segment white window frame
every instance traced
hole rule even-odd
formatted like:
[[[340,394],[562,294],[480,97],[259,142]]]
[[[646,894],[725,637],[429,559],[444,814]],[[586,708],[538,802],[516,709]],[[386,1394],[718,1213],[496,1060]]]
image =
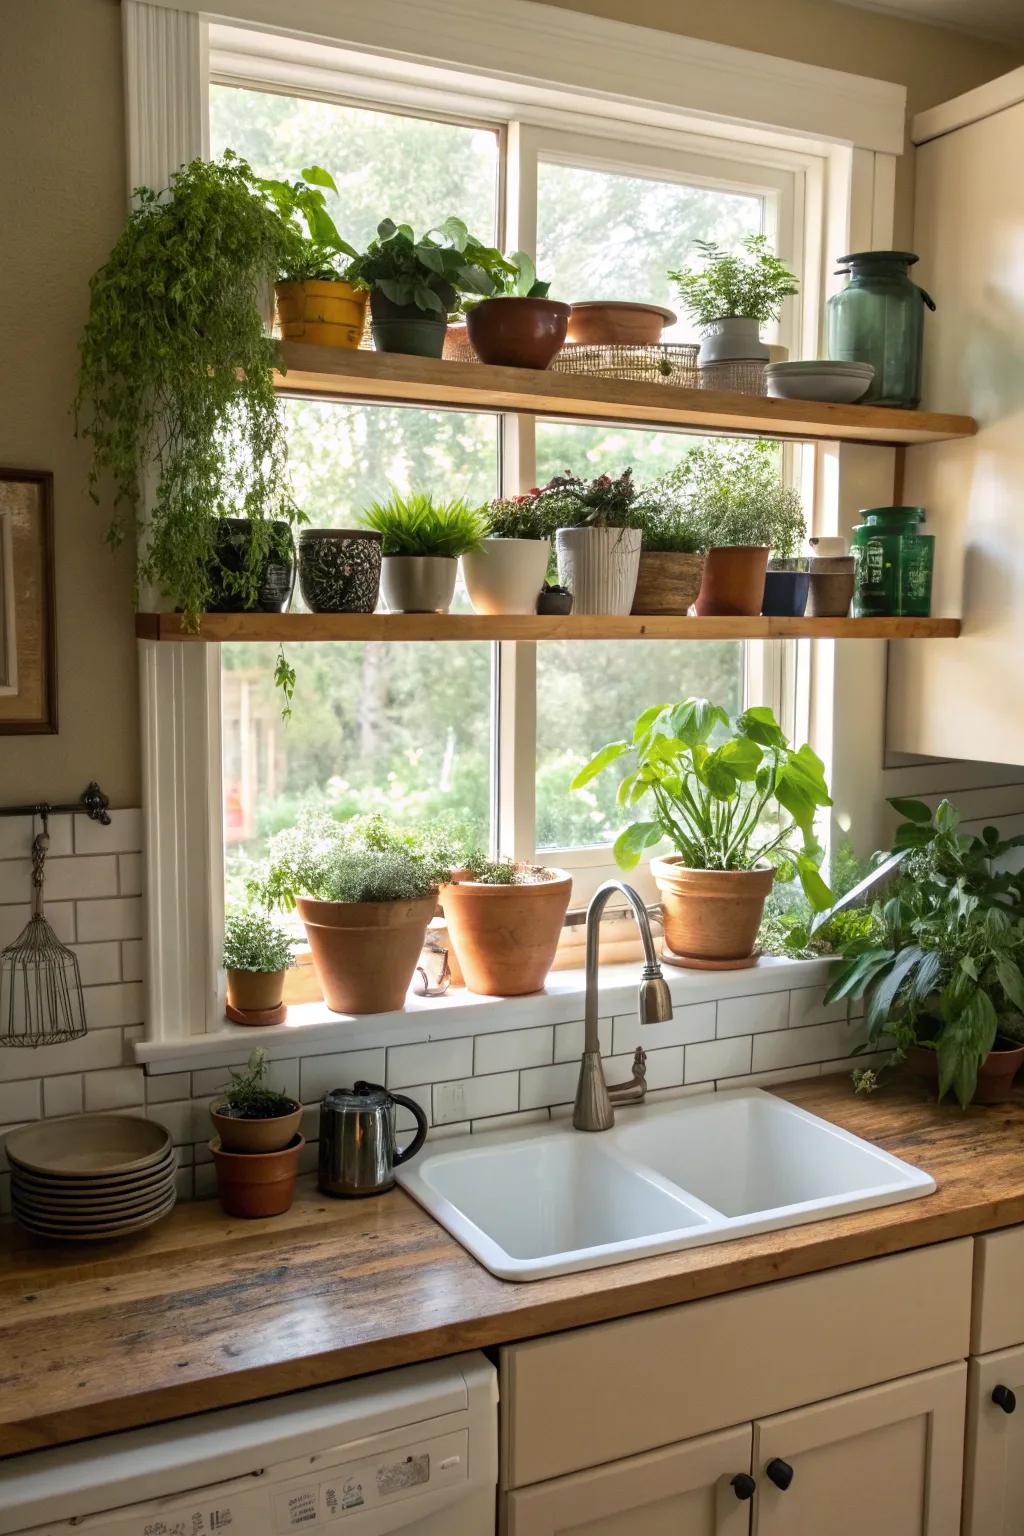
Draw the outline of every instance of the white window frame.
[[[780,250],[802,274],[804,302],[790,320],[796,346],[815,346],[832,257],[840,250],[891,239],[894,156],[902,141],[902,89],[661,33],[561,13],[538,30],[536,8],[507,0],[499,21],[484,0],[446,0],[446,20],[431,42],[448,64],[424,64],[402,46],[403,36],[423,36],[420,0],[384,0],[370,12],[322,6],[318,0],[247,0],[220,13],[261,24],[260,33],[208,24],[194,0],[173,0],[169,7],[123,0],[130,184],[162,184],[176,165],[207,148],[211,41],[214,77],[235,83],[424,113],[428,116],[505,124],[509,154],[504,199],[507,243],[531,245],[522,235],[531,214],[518,170],[530,154],[587,141],[599,164],[631,170],[642,157],[659,176],[669,160],[684,181],[683,156],[735,163],[742,143],[743,186],[789,174],[793,195],[781,194]],[[219,1029],[224,1015],[218,947],[223,901],[223,836],[220,788],[219,646],[140,641],[148,885],[148,1040],[160,1042]],[[810,721],[812,740],[835,776],[840,742],[852,734],[832,702],[832,680],[843,672],[831,642],[749,648],[760,655],[758,692]],[[502,849],[525,857],[533,823],[534,740],[507,728],[499,740],[497,826]],[[791,469],[806,486],[826,488],[814,504],[817,531],[831,531],[844,516],[843,451],[787,448]],[[535,645],[496,647],[497,715],[522,723],[525,699],[534,707]],[[502,460],[506,473],[532,484],[532,455],[521,418],[505,417]],[[882,716],[885,646],[858,642],[858,663],[877,653],[858,679],[860,703]],[[608,849],[574,850],[580,897],[608,871]],[[874,484],[892,483],[891,450],[857,450],[869,454]],[[509,60],[509,71],[494,79],[473,57],[490,36],[491,56]],[[789,213],[806,208],[803,243],[786,239]],[[851,804],[874,782],[861,762],[851,776]],[[553,32],[586,45],[582,50],[550,48]],[[595,91],[569,76],[586,58]],[[756,110],[785,97],[777,124]],[[615,42],[615,90],[605,67]]]

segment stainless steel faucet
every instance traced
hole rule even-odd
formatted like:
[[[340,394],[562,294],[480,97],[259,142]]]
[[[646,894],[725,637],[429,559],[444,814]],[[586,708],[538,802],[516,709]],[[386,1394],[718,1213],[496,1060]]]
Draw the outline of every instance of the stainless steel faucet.
[[[616,892],[625,896],[635,916],[644,948],[644,965],[639,988],[638,1012],[641,1025],[671,1019],[673,1010],[670,993],[658,963],[646,908],[635,890],[621,881],[613,880],[601,885],[592,898],[587,911],[586,935],[585,1036],[573,1116],[574,1128],[585,1131],[602,1131],[614,1126],[614,1104],[642,1101],[646,1093],[646,1053],[638,1046],[634,1057],[633,1076],[628,1083],[608,1088],[602,1067],[598,1026],[598,970],[600,917],[611,895]]]

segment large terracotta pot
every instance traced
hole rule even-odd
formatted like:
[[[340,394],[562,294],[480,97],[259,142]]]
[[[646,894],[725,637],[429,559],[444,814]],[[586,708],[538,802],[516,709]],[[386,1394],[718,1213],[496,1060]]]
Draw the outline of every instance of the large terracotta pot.
[[[224,1149],[216,1137],[208,1144],[215,1164],[219,1200],[224,1211],[231,1216],[249,1219],[279,1215],[287,1211],[293,1202],[299,1159],[305,1143],[301,1134],[296,1133],[285,1148],[269,1153],[238,1154]]]
[[[572,304],[567,339],[573,344],[589,344],[660,345],[664,326],[675,324],[677,317],[673,311],[656,305],[619,301],[590,301]]]
[[[274,1152],[287,1147],[298,1131],[302,1115],[302,1105],[294,1102],[294,1108],[284,1114],[270,1118],[239,1118],[220,1113],[217,1100],[210,1107],[211,1118],[221,1146],[227,1151],[243,1154],[258,1154]]]
[[[699,969],[741,969],[756,961],[755,945],[766,899],[772,887],[775,872],[769,867],[745,871],[712,871],[687,869],[679,855],[668,855],[651,861],[651,870],[662,898],[667,961]]]
[[[997,1036],[996,1049],[990,1052],[979,1069],[976,1089],[971,1102],[984,1105],[1003,1103],[1011,1100],[1014,1079],[1024,1063],[1024,1045],[1006,1037]],[[938,1059],[935,1051],[914,1046],[907,1053],[907,1064],[915,1074],[937,1085],[938,1081]]]
[[[553,963],[572,888],[571,875],[556,869],[548,880],[518,885],[491,885],[466,879],[442,888],[441,899],[449,932],[468,990],[491,996],[516,996],[541,991]]]
[[[306,930],[314,964],[328,1007],[335,1012],[359,1014],[401,1010],[436,906],[436,895],[409,901],[346,903],[299,898],[296,906]]]
[[[486,615],[517,614],[535,614],[549,564],[551,549],[550,540],[489,537],[482,540],[480,547],[462,555],[462,569],[469,598],[476,613]]]
[[[764,591],[769,551],[768,546],[718,546],[709,550],[705,562],[702,582],[696,601],[696,613],[702,616],[755,616],[760,614]]]
[[[571,311],[567,304],[543,298],[501,297],[482,300],[467,312],[467,324],[469,340],[478,358],[484,363],[545,370],[564,344]]]
[[[347,349],[359,348],[364,330],[368,297],[368,290],[360,290],[343,281],[310,280],[303,282],[280,282],[275,285],[279,323],[283,338]]]
[[[685,615],[696,599],[700,590],[704,567],[704,556],[699,554],[663,551],[641,551],[637,582],[631,610],[634,615]]]

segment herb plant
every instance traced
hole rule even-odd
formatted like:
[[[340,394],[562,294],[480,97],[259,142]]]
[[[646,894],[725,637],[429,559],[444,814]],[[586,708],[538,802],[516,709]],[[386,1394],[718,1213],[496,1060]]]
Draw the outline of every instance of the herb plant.
[[[276,546],[273,521],[301,521],[287,487],[285,436],[273,385],[276,345],[265,333],[259,304],[289,245],[288,231],[277,211],[264,200],[249,166],[229,151],[219,162],[194,161],[174,174],[166,192],[137,188],[135,208],[105,265],[91,278],[89,315],[80,341],[80,367],[74,407],[77,429],[93,445],[89,489],[97,502],[109,476],[115,502],[107,540],[119,544],[133,513],[138,521],[138,581],[154,585],[182,610],[186,627],[194,627],[212,592],[211,571],[216,571],[218,586],[254,603],[266,558]],[[250,519],[252,534],[241,573],[216,568],[217,520],[230,515]],[[144,508],[141,489],[152,480],[152,499]]]
[[[378,226],[376,239],[352,261],[345,274],[349,281],[380,292],[396,306],[414,306],[428,316],[445,317],[456,311],[458,296],[466,292],[483,298],[493,292],[494,280],[485,266],[503,258],[470,234],[463,221],[451,217],[438,228],[417,238],[412,227],[386,218]]]
[[[769,707],[750,708],[731,721],[725,710],[705,699],[690,698],[673,705],[652,705],[637,718],[630,738],[605,745],[577,775],[571,786],[576,791],[624,758],[629,769],[618,788],[618,804],[628,811],[648,801],[650,818],[630,823],[613,845],[616,860],[624,871],[635,867],[646,850],[667,838],[689,868],[707,870],[750,870],[770,863],[781,882],[798,876],[810,906],[823,911],[832,904],[832,894],[819,872],[822,854],[813,828],[818,809],[831,804],[821,761],[808,745],[792,748]],[[709,744],[719,728],[728,734],[717,746]]]
[[[552,878],[552,872],[544,867],[505,859],[491,860],[477,848],[460,860],[472,881],[481,884],[501,886],[527,885],[544,883]]]
[[[696,554],[703,553],[706,547],[707,531],[695,508],[683,499],[664,500],[654,495],[642,492],[638,501],[643,550],[651,552]]]
[[[296,941],[285,929],[274,923],[266,913],[245,908],[231,910],[226,914],[222,962],[225,969],[261,973],[273,973],[288,969],[294,964],[293,952]]]
[[[694,241],[701,266],[668,273],[685,308],[703,330],[722,318],[739,317],[755,320],[760,324],[779,319],[784,299],[796,295],[799,290],[795,275],[771,252],[765,235],[752,235],[742,241],[742,255],[728,254],[714,242]]]
[[[489,529],[486,508],[471,506],[463,497],[436,501],[430,493],[414,492],[406,495],[393,490],[388,500],[372,502],[361,514],[363,524],[382,535],[382,555],[425,556],[455,558],[477,547]]]
[[[259,179],[258,187],[280,216],[286,227],[287,239],[278,271],[279,278],[284,281],[347,280],[348,265],[358,256],[356,250],[341,237],[326,207],[325,187],[337,195],[338,189],[330,173],[315,164],[301,171],[299,180],[291,183],[276,179]]]
[[[677,519],[699,539],[700,547],[743,546],[768,546],[778,559],[790,559],[798,553],[806,535],[806,524],[799,493],[780,479],[777,444],[765,438],[748,441],[718,439],[691,447],[675,468],[650,485],[643,502],[661,507],[663,519]]]
[[[299,896],[333,902],[383,902],[420,899],[428,896],[447,880],[452,866],[451,850],[441,839],[433,840],[393,830],[379,815],[341,823],[322,813],[309,813],[294,827],[276,833],[270,842],[266,866],[248,885],[249,896],[266,906],[292,910]]]
[[[245,1071],[231,1071],[231,1081],[224,1089],[215,1105],[217,1112],[238,1119],[273,1119],[292,1112],[298,1107],[296,1100],[269,1087],[266,1082],[267,1064],[265,1050],[258,1048],[251,1051]]]

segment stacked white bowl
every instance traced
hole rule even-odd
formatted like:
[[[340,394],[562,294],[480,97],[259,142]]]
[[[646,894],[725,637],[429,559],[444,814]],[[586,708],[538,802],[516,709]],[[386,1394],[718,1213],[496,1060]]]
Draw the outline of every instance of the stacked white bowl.
[[[170,1212],[176,1199],[176,1161],[170,1136],[163,1127],[141,1117],[109,1114],[72,1116],[24,1126],[8,1135],[6,1149],[11,1171],[12,1211],[21,1225],[38,1236],[68,1241],[92,1241],[109,1239],[140,1231]]]
[[[765,371],[767,394],[772,397],[831,403],[852,403],[860,399],[870,387],[875,371],[871,364],[820,359],[814,360],[768,364]]]

